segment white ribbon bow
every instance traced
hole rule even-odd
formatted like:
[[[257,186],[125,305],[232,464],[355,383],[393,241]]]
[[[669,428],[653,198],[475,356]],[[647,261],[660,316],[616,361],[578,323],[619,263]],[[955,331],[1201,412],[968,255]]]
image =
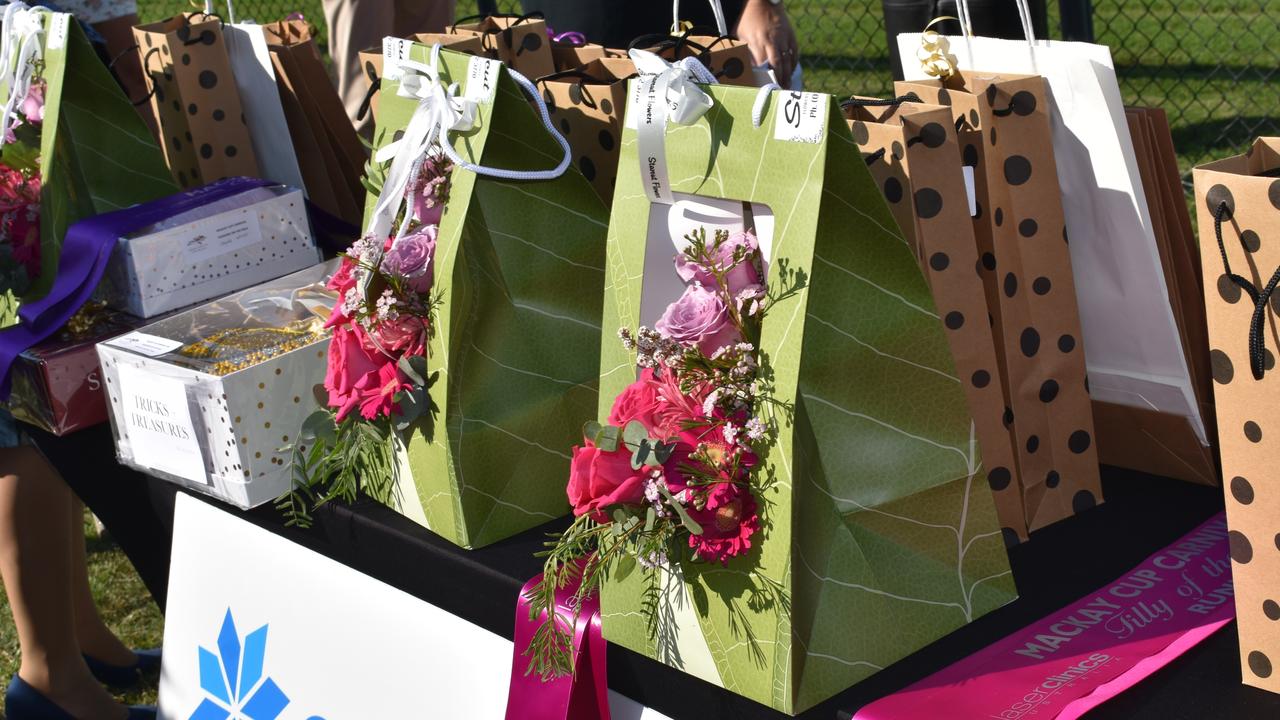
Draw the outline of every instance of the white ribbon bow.
[[[654,53],[638,49],[631,49],[629,55],[639,72],[632,110],[637,113],[636,124],[642,181],[651,202],[669,204],[673,202],[668,176],[664,145],[667,120],[683,125],[692,125],[714,105],[712,98],[697,83],[713,84],[717,82],[713,74],[695,58],[689,56],[671,64]]]
[[[17,110],[29,92],[36,63],[43,55],[44,15],[51,14],[48,9],[41,7],[30,7],[20,2],[14,2],[5,7],[0,35],[0,85],[7,89],[8,94],[4,101],[3,114],[0,118],[0,148],[4,145],[12,130],[19,121]]]

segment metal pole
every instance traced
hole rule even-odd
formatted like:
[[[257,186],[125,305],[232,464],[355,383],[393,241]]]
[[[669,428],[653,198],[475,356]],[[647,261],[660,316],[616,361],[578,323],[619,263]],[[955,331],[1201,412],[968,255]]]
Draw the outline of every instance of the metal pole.
[[[1095,37],[1093,28],[1091,0],[1060,0],[1060,26],[1064,40],[1093,42]]]

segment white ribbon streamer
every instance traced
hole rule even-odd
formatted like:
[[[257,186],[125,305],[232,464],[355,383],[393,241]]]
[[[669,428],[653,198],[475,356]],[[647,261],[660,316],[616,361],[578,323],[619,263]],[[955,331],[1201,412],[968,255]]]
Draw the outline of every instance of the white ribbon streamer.
[[[0,118],[0,148],[4,145],[12,130],[20,120],[17,115],[18,108],[29,92],[36,63],[43,55],[44,16],[52,13],[45,7],[30,7],[20,2],[14,2],[5,7],[0,35],[0,83],[7,91],[7,96],[4,100],[3,114]]]
[[[717,82],[713,74],[695,58],[687,57],[675,63],[671,63],[648,51],[633,49],[628,52],[638,71],[637,89],[642,95],[635,95],[632,110],[636,112],[637,142],[642,180],[651,203],[673,204],[665,153],[665,134],[668,120],[681,125],[691,125],[704,115],[715,103],[696,83],[713,84]]]

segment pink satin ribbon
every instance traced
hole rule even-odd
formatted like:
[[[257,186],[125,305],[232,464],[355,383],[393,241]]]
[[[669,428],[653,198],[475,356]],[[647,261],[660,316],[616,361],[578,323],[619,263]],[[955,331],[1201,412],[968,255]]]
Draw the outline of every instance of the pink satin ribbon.
[[[553,42],[566,44],[578,47],[583,46],[587,44],[587,39],[583,33],[576,31],[569,31],[558,33],[548,26],[547,31],[548,35]]]
[[[1065,608],[899,692],[875,702],[856,712],[855,720],[1073,720],[1165,666],[1235,617],[1225,516],[1220,513],[1121,578]]]
[[[539,626],[546,618],[545,611],[536,623],[530,619],[529,594],[541,579],[541,573],[524,584],[519,596],[516,611],[513,659],[506,716],[506,720],[610,720],[608,697],[606,661],[606,644],[602,636],[598,595],[593,595],[584,602],[576,622],[573,635],[574,671],[572,676],[559,677],[544,682],[536,673],[528,673],[529,659],[524,653]],[[577,584],[556,591],[556,615],[564,625],[573,621],[574,613],[570,604]]]

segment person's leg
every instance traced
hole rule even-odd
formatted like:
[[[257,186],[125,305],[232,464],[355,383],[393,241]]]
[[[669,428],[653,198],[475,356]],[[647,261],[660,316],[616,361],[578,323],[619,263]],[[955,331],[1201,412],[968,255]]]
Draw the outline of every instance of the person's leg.
[[[138,52],[132,49],[135,44],[131,28],[141,23],[138,16],[134,13],[94,23],[93,26],[104,38],[109,56],[116,60],[113,70],[120,84],[131,101],[137,101],[146,96],[148,89]],[[156,121],[150,102],[135,106],[137,111],[154,135],[158,136]]]
[[[71,493],[33,447],[0,448],[0,568],[19,639],[21,662],[18,674],[27,683],[76,718],[124,719],[128,712],[92,677],[82,658],[76,636],[72,595],[72,556],[70,518]]]
[[[367,82],[359,62],[359,51],[374,47],[381,48],[383,37],[395,34],[395,0],[323,0],[324,13],[329,32],[329,48],[335,69],[338,91],[348,115],[359,132],[364,132],[367,126],[371,127],[371,116],[367,114],[363,122],[357,122],[356,117],[367,91]]]
[[[137,655],[122,642],[104,623],[95,604],[89,584],[83,524],[84,507],[79,499],[72,495],[70,511],[71,541],[71,566],[72,596],[76,635],[81,652],[101,662],[118,667],[129,667],[137,662]]]

